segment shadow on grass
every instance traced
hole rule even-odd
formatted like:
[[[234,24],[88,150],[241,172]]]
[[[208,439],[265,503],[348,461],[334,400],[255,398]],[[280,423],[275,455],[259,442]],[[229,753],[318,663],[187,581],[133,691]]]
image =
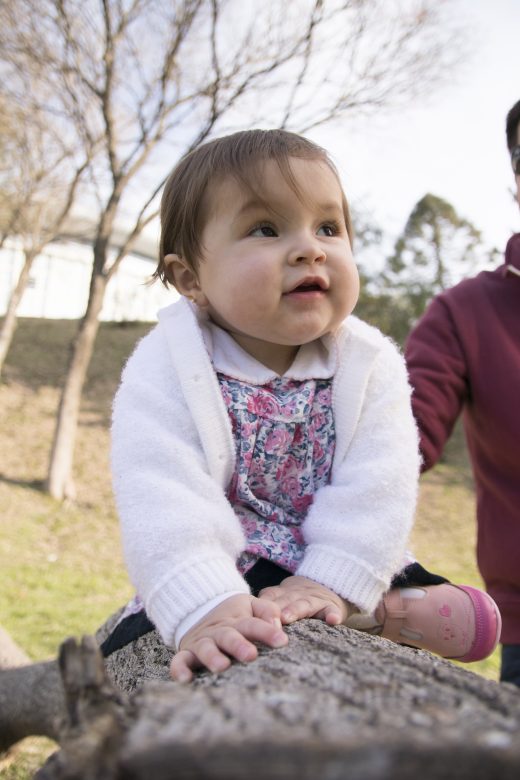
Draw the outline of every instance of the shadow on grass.
[[[45,492],[45,484],[43,480],[28,480],[16,479],[9,477],[4,474],[0,472],[0,482],[9,485],[16,486],[33,491],[41,493]]]

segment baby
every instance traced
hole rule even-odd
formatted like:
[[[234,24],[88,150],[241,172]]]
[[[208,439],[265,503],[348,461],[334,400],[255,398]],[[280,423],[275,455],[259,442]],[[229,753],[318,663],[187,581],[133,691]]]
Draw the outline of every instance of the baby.
[[[419,468],[417,434],[410,407],[410,393],[403,359],[389,339],[352,315],[359,294],[359,279],[352,253],[352,231],[348,206],[336,169],[324,149],[290,132],[252,130],[220,138],[198,147],[179,162],[167,182],[162,201],[160,259],[155,276],[178,290],[181,299],[159,313],[159,324],[139,344],[127,365],[114,403],[112,461],[114,485],[128,570],[139,595],[102,647],[106,655],[156,626],[165,643],[178,649],[170,666],[173,679],[188,681],[199,666],[219,673],[235,659],[246,663],[257,656],[257,643],[279,648],[288,641],[282,625],[311,616],[333,625],[346,624],[458,660],[472,661],[492,653],[500,634],[500,615],[490,596],[476,589],[449,584],[407,557],[406,546],[415,508]]]

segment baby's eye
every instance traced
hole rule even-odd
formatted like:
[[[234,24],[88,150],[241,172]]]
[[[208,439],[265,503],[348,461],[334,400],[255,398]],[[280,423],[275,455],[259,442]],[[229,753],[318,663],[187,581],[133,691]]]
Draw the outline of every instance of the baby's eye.
[[[267,224],[261,224],[254,227],[249,233],[250,236],[259,237],[276,237],[277,234],[275,229],[271,225]]]
[[[326,223],[321,226],[317,231],[318,235],[322,235],[330,237],[337,235],[338,231],[338,226],[334,223]]]

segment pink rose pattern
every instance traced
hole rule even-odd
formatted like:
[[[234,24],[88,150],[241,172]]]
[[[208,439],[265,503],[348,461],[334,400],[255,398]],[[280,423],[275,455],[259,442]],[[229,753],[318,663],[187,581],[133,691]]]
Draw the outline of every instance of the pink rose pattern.
[[[303,556],[304,544],[302,526],[316,490],[328,483],[335,445],[334,425],[331,402],[331,379],[298,381],[278,378],[263,386],[252,386],[218,373],[221,390],[231,421],[236,450],[236,470],[226,493],[240,520],[247,539],[246,549],[237,562],[238,570],[244,574],[260,557],[268,559],[294,573]]]
[[[237,467],[228,489],[228,497],[241,521],[247,540],[246,549],[236,564],[243,575],[260,557],[269,559],[291,572],[295,572],[304,550],[302,525],[317,489],[328,484],[335,443],[331,398],[331,380],[298,381],[277,379],[264,386],[251,386],[219,374],[220,387],[231,419],[237,455]],[[145,610],[141,599],[137,594],[126,606],[120,615],[116,625],[128,616]]]

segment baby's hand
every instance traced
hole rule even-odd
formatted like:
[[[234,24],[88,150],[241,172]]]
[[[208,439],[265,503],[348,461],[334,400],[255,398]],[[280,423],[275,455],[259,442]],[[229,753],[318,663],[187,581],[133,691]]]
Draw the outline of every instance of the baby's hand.
[[[356,607],[342,598],[326,587],[305,577],[299,576],[289,576],[278,586],[265,588],[259,593],[260,599],[266,599],[278,605],[281,611],[282,623],[288,624],[304,618],[317,618],[323,620],[329,625],[337,625],[345,622],[350,615],[358,611]]]
[[[266,599],[261,599],[245,594],[230,597],[217,606],[183,636],[178,651],[172,659],[170,670],[172,678],[181,682],[189,682],[193,677],[192,669],[204,667],[215,673],[223,671],[231,665],[231,659],[246,662],[254,661],[258,653],[254,642],[259,642],[274,648],[283,647],[289,640],[281,628],[280,607]]]

